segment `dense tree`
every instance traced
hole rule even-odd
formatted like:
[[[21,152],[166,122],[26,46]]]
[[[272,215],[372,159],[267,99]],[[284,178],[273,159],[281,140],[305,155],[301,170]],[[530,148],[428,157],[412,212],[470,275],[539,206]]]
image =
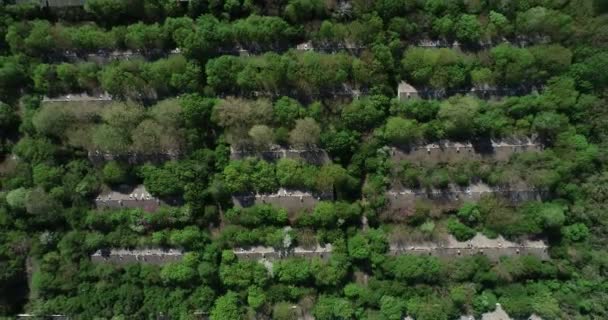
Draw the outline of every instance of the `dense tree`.
[[[461,15],[455,25],[455,29],[456,37],[462,41],[469,42],[479,41],[481,34],[481,26],[475,15],[465,14]]]
[[[534,79],[536,68],[534,67],[535,61],[534,55],[528,50],[524,48],[517,48],[506,44],[502,44],[490,50],[490,54],[493,61],[493,66],[495,77],[499,82],[508,85],[516,85],[524,83],[530,79]]]
[[[383,316],[387,319],[391,320],[395,320],[402,319],[404,310],[405,309],[405,305],[403,301],[399,301],[399,299],[391,296],[383,296],[380,300],[380,309]]]
[[[407,144],[416,142],[420,137],[420,132],[418,127],[416,121],[404,119],[400,117],[392,117],[388,119],[382,134],[385,139],[391,143],[396,144]]]
[[[412,47],[407,49],[404,53],[402,61],[402,65],[405,77],[416,84],[442,89],[459,87],[465,85],[467,81],[467,77],[470,67],[470,63],[464,54],[454,50],[445,48],[437,49],[431,49]]]
[[[302,117],[306,114],[306,110],[301,106],[299,102],[293,99],[286,97],[282,97],[273,104],[273,121],[278,125],[286,126],[290,126],[294,124],[296,120]]]
[[[342,111],[342,118],[346,126],[354,130],[364,131],[374,127],[380,123],[385,117],[388,101],[383,96],[373,96],[368,99],[362,100],[357,100],[345,107]]]
[[[341,298],[334,297],[328,296],[320,296],[319,300],[315,306],[313,313],[317,319],[323,320],[336,319],[347,319],[352,318],[354,313],[354,309],[348,300]]]
[[[150,49],[162,47],[163,40],[161,27],[158,24],[146,25],[142,23],[136,23],[128,26],[126,31],[125,38],[125,43],[128,48],[135,50],[150,50]]]
[[[215,302],[214,306],[211,312],[211,319],[218,320],[238,319],[241,318],[241,312],[238,306],[238,296],[233,292],[229,292],[223,296],[219,297]]]
[[[442,120],[445,130],[446,136],[457,138],[464,138],[472,136],[475,134],[475,128],[474,123],[469,120],[475,118],[475,117],[479,109],[479,103],[476,99],[469,97],[456,97],[442,103],[437,115],[438,119]]]
[[[608,186],[605,170],[608,127],[605,105],[608,30],[600,1],[359,0],[347,1],[300,0],[272,1],[230,0],[87,0],[84,6],[46,7],[14,0],[0,6],[0,252],[0,293],[0,316],[61,314],[73,318],[132,318],[291,319],[312,317],[325,319],[451,319],[493,311],[497,302],[514,318],[528,318],[533,312],[545,319],[606,318],[605,287]],[[516,242],[542,238],[551,248],[523,250],[526,254],[497,257],[500,248],[473,255],[447,256],[394,254],[395,246],[416,247],[418,243],[443,245],[447,235],[465,241],[479,233]],[[104,249],[146,250],[159,247],[185,251],[178,259],[154,263],[141,257],[133,263],[103,261],[89,255]],[[141,184],[160,201],[159,209],[147,202],[99,198],[100,193]],[[472,142],[473,150],[452,156],[451,149],[428,149],[416,145],[436,144],[440,140]],[[230,199],[260,195],[275,197],[276,203],[289,203],[288,208],[267,204],[238,207]],[[414,86],[419,92],[400,102],[394,91],[402,80]],[[324,148],[313,153],[330,157],[330,163],[304,152],[262,152],[277,147],[293,149]],[[281,188],[310,192],[314,196],[295,200],[276,193]],[[242,257],[251,251],[268,252],[260,261]],[[529,138],[543,147],[518,146]],[[122,208],[96,208],[100,200]],[[107,91],[114,101],[96,98]]]

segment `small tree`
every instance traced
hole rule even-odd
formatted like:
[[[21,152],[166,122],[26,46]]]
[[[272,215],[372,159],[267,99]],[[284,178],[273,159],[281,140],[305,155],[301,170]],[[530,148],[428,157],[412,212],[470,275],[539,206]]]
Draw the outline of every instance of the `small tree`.
[[[18,209],[25,209],[26,205],[27,198],[30,191],[24,188],[19,188],[17,189],[11,190],[6,196],[6,200],[8,204],[11,208]]]
[[[289,142],[294,146],[300,148],[309,148],[313,147],[317,145],[320,137],[321,129],[314,119],[308,117],[306,118],[297,120],[295,127],[290,133],[289,138]]]
[[[298,319],[298,315],[295,309],[293,308],[291,303],[285,302],[279,302],[273,307],[272,318],[278,320],[293,320]]]
[[[274,140],[274,134],[271,128],[265,125],[255,125],[247,132],[252,140],[254,147],[258,150],[266,150],[273,144]]]

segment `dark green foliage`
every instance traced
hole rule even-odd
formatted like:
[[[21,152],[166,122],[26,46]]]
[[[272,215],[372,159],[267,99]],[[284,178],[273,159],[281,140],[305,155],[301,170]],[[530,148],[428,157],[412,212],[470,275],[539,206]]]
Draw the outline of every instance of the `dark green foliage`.
[[[117,162],[113,161],[106,164],[103,169],[103,178],[104,182],[110,185],[124,183],[127,179],[127,171],[125,167]]]
[[[211,312],[211,317],[214,319],[220,320],[239,319],[241,315],[238,305],[238,296],[233,292],[228,292],[227,294],[217,299]]]
[[[227,211],[224,217],[231,223],[254,227],[258,226],[273,225],[284,225],[287,221],[287,214],[285,210],[280,208],[276,208],[270,205],[258,205],[248,208],[233,208]]]
[[[438,281],[441,270],[441,266],[438,259],[435,257],[430,257],[410,255],[397,256],[396,258],[388,259],[383,267],[386,271],[393,275],[395,279],[402,281],[406,281],[409,283],[432,283]]]
[[[605,99],[608,63],[605,1],[510,1],[380,0],[376,1],[272,0],[87,0],[84,6],[48,7],[8,0],[0,6],[0,288],[0,317],[12,318],[23,312],[42,318],[58,314],[77,319],[195,319],[341,319],[450,319],[492,311],[499,302],[512,318],[527,318],[533,313],[545,319],[606,319],[607,294],[608,176],[605,171],[608,124]],[[422,242],[441,243],[450,234],[462,242],[480,233],[517,242],[530,238],[545,240],[550,260],[523,254],[496,258],[480,254],[457,257],[393,254],[397,245],[407,249]],[[141,260],[130,264],[91,261],[90,254],[105,248],[168,248],[185,250],[180,260],[156,265]],[[425,153],[416,146],[442,141],[474,144],[476,160],[445,160],[393,162],[399,151]],[[130,208],[143,203],[123,199],[121,208],[95,209],[100,192],[141,185],[167,205]],[[303,197],[301,211],[263,204],[236,208],[230,196],[276,195],[280,188],[311,193],[317,200]],[[488,149],[490,141],[509,143],[526,137],[542,144],[542,149],[519,153],[521,146]],[[415,192],[416,199],[397,208],[389,191]],[[395,98],[402,80],[419,90],[403,101]],[[276,250],[262,259],[242,259],[242,250],[270,250]],[[107,92],[115,101],[79,101],[81,93],[94,97]],[[331,245],[332,252],[310,257],[303,251]],[[312,151],[328,153],[331,162],[306,157]],[[440,199],[457,188],[462,194],[439,206]],[[487,188],[501,193],[477,195],[467,191]],[[433,194],[433,199],[420,201],[421,194]],[[67,101],[44,100],[68,95]]]
[[[448,230],[458,241],[465,241],[470,239],[474,237],[477,232],[473,229],[455,219],[449,219],[447,225]]]

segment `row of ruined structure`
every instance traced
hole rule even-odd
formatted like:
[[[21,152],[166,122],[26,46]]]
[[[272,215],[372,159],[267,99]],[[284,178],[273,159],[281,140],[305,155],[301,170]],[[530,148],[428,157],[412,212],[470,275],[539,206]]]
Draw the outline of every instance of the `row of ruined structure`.
[[[391,157],[395,162],[404,161],[427,163],[435,163],[462,160],[492,159],[496,161],[506,161],[514,154],[524,152],[539,152],[543,147],[532,139],[510,139],[510,140],[468,143],[444,142],[402,149],[396,148],[391,149]],[[494,261],[502,256],[531,254],[544,259],[548,259],[547,246],[541,241],[526,241],[515,243],[499,238],[493,240],[478,234],[472,241],[459,242],[450,236],[445,242],[411,243],[394,242],[390,244],[389,255],[412,254],[448,257],[482,254]],[[540,193],[522,186],[516,187],[492,187],[482,184],[476,184],[466,187],[451,186],[445,189],[431,190],[422,190],[394,189],[387,191],[388,204],[386,210],[388,214],[400,215],[403,210],[412,210],[418,200],[427,200],[438,206],[456,208],[465,201],[476,201],[485,195],[499,196],[513,203],[539,199]],[[269,194],[233,195],[234,205],[246,208],[255,204],[269,204],[286,209],[290,213],[305,211],[311,212],[319,201],[332,200],[334,196],[330,193],[318,194],[304,191],[280,189],[277,193]],[[161,205],[171,204],[154,197],[141,185],[132,190],[108,191],[97,198],[96,203],[99,208],[139,207],[153,212]],[[234,253],[239,259],[268,260],[270,261],[292,257],[310,258],[315,257],[326,259],[331,255],[332,247],[301,248],[277,249],[269,247],[253,246],[255,247],[233,249]],[[92,257],[94,261],[107,261],[119,263],[145,262],[161,263],[174,261],[182,256],[174,253],[155,250],[122,250],[97,251]],[[329,161],[327,154],[319,149],[308,153],[301,150],[274,149],[266,152],[273,154],[274,160],[284,157],[298,158],[298,155],[314,154],[324,160],[319,162]],[[232,159],[239,159],[260,154],[255,151],[239,150],[232,149]]]
[[[465,142],[441,141],[431,144],[390,147],[386,149],[391,160],[396,163],[403,161],[424,164],[448,163],[458,161],[506,161],[514,154],[526,152],[538,152],[543,149],[542,145],[533,139],[480,140]],[[465,187],[451,185],[447,188],[418,190],[395,187],[386,192],[387,204],[385,210],[387,215],[409,215],[418,201],[428,201],[434,206],[446,208],[456,208],[466,201],[476,201],[485,195],[498,196],[514,203],[542,198],[542,193],[524,186],[494,187],[478,183]],[[279,189],[278,192],[267,194],[242,194],[233,196],[234,206],[247,207],[257,204],[268,204],[286,209],[287,213],[311,212],[320,201],[330,201],[334,199],[333,193],[316,194],[308,191]],[[180,205],[179,199],[162,199],[155,197],[146,190],[144,186],[137,186],[131,190],[104,190],[94,201],[99,209],[139,208],[152,212],[164,205]],[[445,256],[484,254],[493,258],[501,255],[518,254],[533,254],[546,257],[546,249],[532,248],[524,244],[499,248],[426,246],[424,250],[419,246],[407,247],[391,245],[390,254],[412,253]],[[332,160],[323,149],[294,149],[276,146],[266,150],[245,149],[234,146],[231,149],[231,159],[235,160],[254,157],[270,161],[276,161],[283,158],[298,159],[316,165],[326,164]],[[117,249],[97,252],[91,256],[94,261],[113,261],[161,263],[178,259],[182,256],[172,253],[164,254],[162,250],[146,254],[140,252]],[[293,256],[319,256],[325,258],[331,254],[331,247],[320,250],[309,250],[298,248],[288,251],[259,247],[234,249],[236,256],[243,259],[280,259]],[[92,151],[87,155],[93,164],[100,165],[112,160],[135,164],[179,159],[179,151],[170,151],[160,154],[145,154],[133,153],[117,155],[99,151]],[[403,81],[398,88],[398,97],[402,100],[417,98],[434,98],[455,92],[425,89],[418,90]],[[113,98],[106,93],[97,95],[75,94],[44,99],[45,103],[62,102],[79,102],[106,103]],[[486,87],[469,93],[498,95],[502,94],[511,95],[523,92],[524,88],[494,88]],[[100,57],[121,59],[138,56],[138,52],[127,52],[123,54],[115,53],[98,53]],[[419,46],[440,47],[446,46],[440,43],[421,42]],[[298,46],[298,50],[316,50],[311,43]]]
[[[509,241],[500,236],[495,239],[491,239],[481,234],[477,235],[469,241],[459,241],[450,235],[444,241],[412,242],[394,241],[389,244],[388,255],[399,255],[406,254],[430,256],[445,258],[464,256],[482,255],[493,261],[497,261],[503,256],[533,255],[543,260],[549,260],[548,247],[542,240],[525,240],[518,242]],[[143,249],[101,249],[91,255],[91,260],[96,263],[107,262],[121,265],[135,263],[163,264],[178,261],[182,259],[184,251],[173,249],[145,248]],[[287,258],[318,259],[327,260],[332,256],[333,248],[330,243],[323,246],[279,248],[258,246],[234,248],[233,252],[238,259],[245,260],[255,260],[274,261]]]

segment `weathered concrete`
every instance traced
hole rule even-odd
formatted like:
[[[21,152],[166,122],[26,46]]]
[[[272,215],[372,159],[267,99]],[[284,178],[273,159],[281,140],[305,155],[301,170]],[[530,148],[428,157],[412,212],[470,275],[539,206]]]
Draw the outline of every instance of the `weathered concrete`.
[[[389,255],[402,255],[406,254],[435,256],[445,258],[449,258],[469,256],[480,254],[486,256],[493,261],[497,261],[503,256],[533,255],[543,260],[547,260],[550,258],[547,251],[548,247],[544,241],[540,240],[536,241],[530,240],[526,240],[519,243],[513,242],[506,240],[501,236],[495,239],[490,239],[481,234],[477,234],[475,237],[468,241],[461,242],[457,240],[450,234],[445,242],[426,242],[414,243],[394,242],[390,244]]]
[[[331,161],[325,150],[321,149],[308,149],[304,150],[300,149],[288,149],[276,146],[269,150],[263,151],[258,151],[249,149],[245,150],[241,150],[231,147],[231,160],[238,160],[250,157],[254,157],[269,161],[276,161],[283,158],[302,160],[308,163],[320,165]]]
[[[416,88],[404,81],[401,81],[398,86],[397,91],[397,98],[401,101],[406,101],[413,98],[432,99],[443,99],[457,94],[474,96],[475,97],[486,100],[499,99],[512,96],[521,96],[540,92],[544,88],[541,86],[531,85],[509,86],[498,86],[482,85],[466,88],[452,89],[425,87]]]
[[[117,190],[104,190],[95,200],[96,207],[100,209],[111,209],[134,208],[140,208],[149,212],[154,212],[162,205],[179,205],[180,201],[177,199],[162,200],[151,195],[142,184],[134,187],[126,186],[122,186]]]
[[[232,197],[234,205],[237,207],[249,207],[258,204],[269,204],[279,208],[283,208],[290,214],[298,213],[302,211],[311,212],[318,203],[324,200],[332,200],[333,198],[332,193],[324,193],[314,194],[310,192],[281,189],[277,193],[269,194],[258,194],[236,195]]]
[[[38,5],[41,7],[58,8],[77,7],[81,7],[85,5],[86,0],[17,0],[16,3],[19,4],[31,4]]]
[[[49,97],[45,96],[42,101],[43,103],[64,102],[108,102],[113,100],[111,96],[107,93],[103,93],[96,95],[90,95],[86,93],[75,93],[57,96],[55,97]]]
[[[417,202],[428,202],[435,208],[445,211],[458,209],[464,202],[478,202],[483,196],[491,195],[499,197],[507,201],[512,204],[518,204],[526,201],[539,200],[543,197],[543,192],[525,186],[501,187],[492,187],[482,183],[478,183],[465,187],[451,185],[445,189],[433,189],[429,190],[421,189],[412,189],[390,190],[386,192],[387,206],[383,214],[389,220],[398,220],[414,214],[415,208]]]
[[[137,165],[147,163],[162,163],[167,161],[180,159],[179,158],[181,154],[179,151],[171,150],[163,153],[156,153],[144,154],[135,152],[131,152],[123,154],[115,154],[99,151],[88,151],[88,159],[96,166],[101,166],[110,161],[116,161],[128,163],[133,165]]]
[[[17,168],[18,164],[20,160],[19,159],[16,155],[12,154],[6,154],[0,163],[0,177],[3,177],[11,174],[14,173]]]
[[[409,99],[419,98],[418,90],[414,87],[408,83],[404,81],[403,81],[399,83],[397,93],[398,91],[398,97],[400,101],[406,101]]]
[[[333,249],[331,244],[327,244],[323,247],[319,245],[312,248],[308,248],[298,247],[280,250],[270,247],[259,246],[246,248],[237,248],[233,250],[234,254],[240,259],[245,260],[260,260],[262,259],[271,261],[289,258],[300,258],[311,259],[317,257],[325,260],[330,257]]]
[[[59,52],[55,52],[46,56],[46,58],[53,62],[63,61],[73,63],[90,62],[102,65],[110,63],[114,61],[133,60],[137,60],[154,61],[170,57],[176,55],[181,55],[181,50],[178,48],[171,50],[162,49],[158,48],[145,50],[133,50],[117,48],[107,48],[94,51],[80,50],[67,50]]]
[[[499,40],[479,41],[471,46],[483,49],[490,48],[503,44],[509,44],[521,47],[525,47],[533,45],[549,43],[551,39],[547,36],[522,36],[520,35],[511,39],[503,38]],[[457,41],[448,41],[444,39],[427,39],[420,39],[415,45],[416,47],[431,48],[461,48],[463,45]]]
[[[482,314],[481,320],[510,320],[514,319],[510,317],[502,307],[499,302],[496,305],[496,309],[493,311]],[[542,318],[535,314],[532,314],[531,316],[526,319],[528,320],[542,320]],[[464,320],[472,320],[476,319],[472,316],[468,316],[465,318],[462,319]]]
[[[128,249],[102,249],[97,251],[91,255],[91,262],[108,262],[123,265],[133,263],[141,263],[156,264],[158,265],[181,260],[183,256],[183,251],[174,249],[168,249],[151,248],[147,249],[136,249],[132,250]]]
[[[463,142],[456,142],[445,140],[430,144],[423,145],[396,147],[391,148],[390,155],[393,162],[406,161],[416,163],[427,164],[446,163],[460,161],[482,160],[503,161],[508,161],[514,154],[526,152],[540,152],[543,148],[542,144],[530,138],[522,139],[510,138],[512,139]]]

